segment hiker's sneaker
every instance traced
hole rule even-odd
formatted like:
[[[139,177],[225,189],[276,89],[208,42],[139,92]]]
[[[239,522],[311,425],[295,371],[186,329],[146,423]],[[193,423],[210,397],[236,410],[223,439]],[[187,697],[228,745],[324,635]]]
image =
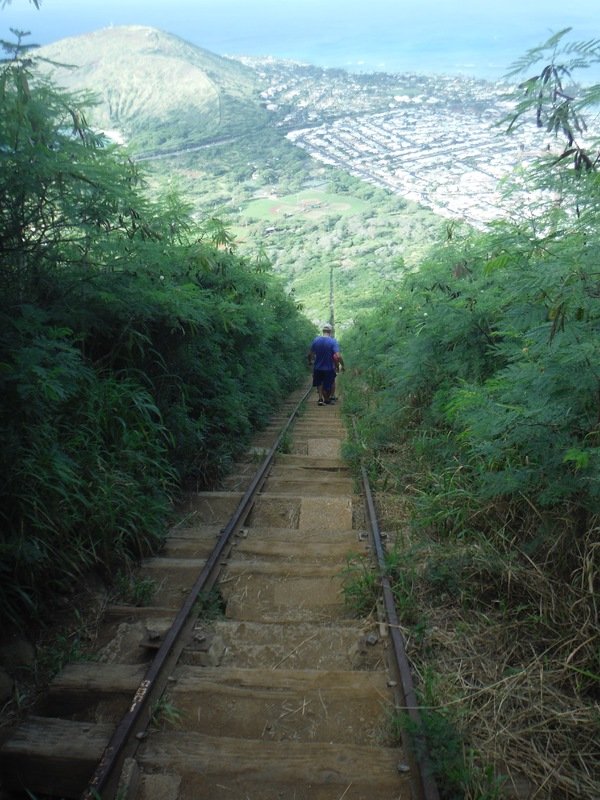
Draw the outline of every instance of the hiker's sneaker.
[[[320,398],[317,402],[317,403],[319,406],[323,406],[325,403],[325,401],[321,399]]]

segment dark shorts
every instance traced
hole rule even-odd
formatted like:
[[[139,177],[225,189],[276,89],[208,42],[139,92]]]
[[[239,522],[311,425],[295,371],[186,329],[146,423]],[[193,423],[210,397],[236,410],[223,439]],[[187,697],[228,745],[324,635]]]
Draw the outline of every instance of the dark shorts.
[[[336,375],[335,370],[313,370],[313,387],[317,387],[322,385],[325,391],[330,391],[334,384]]]

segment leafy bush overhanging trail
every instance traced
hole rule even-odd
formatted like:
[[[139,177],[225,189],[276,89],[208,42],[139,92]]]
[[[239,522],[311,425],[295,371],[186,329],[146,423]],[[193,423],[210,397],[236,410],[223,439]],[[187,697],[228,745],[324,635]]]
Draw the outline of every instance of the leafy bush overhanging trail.
[[[122,151],[111,147],[87,126],[85,116],[90,97],[70,95],[39,78],[20,41],[4,45],[11,55],[0,72],[0,619],[17,625],[41,614],[50,597],[67,590],[82,570],[101,563],[107,570],[124,558],[136,558],[161,541],[173,498],[181,485],[206,486],[220,476],[247,441],[252,430],[264,425],[274,405],[305,375],[303,354],[312,328],[262,259],[240,259],[224,227],[214,218],[199,227],[175,191],[152,203],[144,195],[144,177]]]
[[[441,784],[447,797],[498,797],[499,786],[517,785],[526,773],[530,790],[544,786],[544,797],[592,798],[599,794],[600,755],[597,705],[600,697],[598,590],[600,581],[600,182],[596,140],[584,142],[585,111],[600,101],[600,86],[582,89],[571,82],[573,68],[600,61],[600,41],[581,44],[565,42],[566,30],[531,52],[516,67],[528,70],[541,59],[543,68],[521,85],[522,97],[507,125],[515,125],[532,112],[557,144],[527,172],[516,174],[511,197],[513,219],[496,224],[484,234],[451,229],[420,269],[407,277],[375,315],[364,317],[345,341],[346,360],[355,364],[355,397],[346,410],[358,412],[358,439],[351,452],[357,459],[368,455],[382,505],[390,489],[407,494],[411,527],[404,509],[391,513],[387,523],[398,527],[397,550],[392,568],[397,593],[412,627],[413,656],[421,669],[423,702],[431,708],[432,749],[436,732]],[[438,715],[453,723],[465,743],[456,749],[460,765],[448,763]]]

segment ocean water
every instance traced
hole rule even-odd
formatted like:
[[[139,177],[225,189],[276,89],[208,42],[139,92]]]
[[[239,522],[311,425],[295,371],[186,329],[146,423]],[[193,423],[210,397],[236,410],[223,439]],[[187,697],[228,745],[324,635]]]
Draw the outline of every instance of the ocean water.
[[[564,2],[546,0],[543,5],[536,0],[392,0],[314,0],[249,3],[244,8],[255,10],[251,15],[235,13],[236,0],[221,0],[233,10],[227,16],[227,24],[223,25],[223,12],[214,19],[208,7],[196,25],[189,28],[196,43],[222,54],[249,55],[271,55],[329,67],[339,67],[354,71],[375,71],[462,74],[491,79],[499,79],[528,50],[542,43],[552,34],[567,27],[573,27],[573,39],[587,40],[595,34],[600,38],[600,11],[596,0],[584,0],[567,13]]]
[[[15,0],[0,8],[0,38],[9,38],[9,26],[31,31],[33,40],[42,44],[111,25],[136,24],[158,27],[221,55],[247,55],[286,58],[322,66],[366,72],[378,71],[459,74],[496,80],[506,73],[515,60],[564,27],[573,27],[572,38],[581,41],[600,36],[600,14],[598,0],[582,0],[566,11],[564,0],[435,0],[235,0],[111,0],[99,2],[76,0],[43,0],[39,12],[26,0]]]
[[[212,3],[199,3],[204,9],[196,24],[188,28],[196,43],[222,54],[267,55],[293,59],[322,66],[369,72],[375,71],[462,74],[491,79],[499,78],[528,50],[544,42],[551,34],[568,27],[573,27],[573,38],[586,40],[595,35],[600,38],[600,7],[597,0],[581,0],[566,12],[564,0],[453,0],[293,0],[265,0],[240,4],[240,0],[221,0],[216,15],[211,12]]]

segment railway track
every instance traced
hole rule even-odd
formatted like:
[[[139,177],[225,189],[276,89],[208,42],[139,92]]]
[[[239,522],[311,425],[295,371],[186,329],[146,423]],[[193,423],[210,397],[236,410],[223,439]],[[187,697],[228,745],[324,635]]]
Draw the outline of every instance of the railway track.
[[[6,796],[168,800],[438,800],[425,757],[414,758],[393,739],[391,719],[400,706],[418,721],[418,712],[389,588],[383,578],[382,608],[387,609],[390,625],[382,619],[353,619],[343,602],[341,572],[349,554],[371,551],[381,560],[381,544],[366,475],[362,497],[339,454],[345,432],[336,406],[317,407],[313,394],[298,417],[295,410],[305,393],[292,396],[286,412],[263,434],[220,491],[193,493],[186,496],[184,521],[173,530],[161,555],[142,564],[142,576],[156,581],[151,606],[114,605],[107,610],[97,661],[69,665],[54,680],[45,699],[2,747],[0,761]]]

